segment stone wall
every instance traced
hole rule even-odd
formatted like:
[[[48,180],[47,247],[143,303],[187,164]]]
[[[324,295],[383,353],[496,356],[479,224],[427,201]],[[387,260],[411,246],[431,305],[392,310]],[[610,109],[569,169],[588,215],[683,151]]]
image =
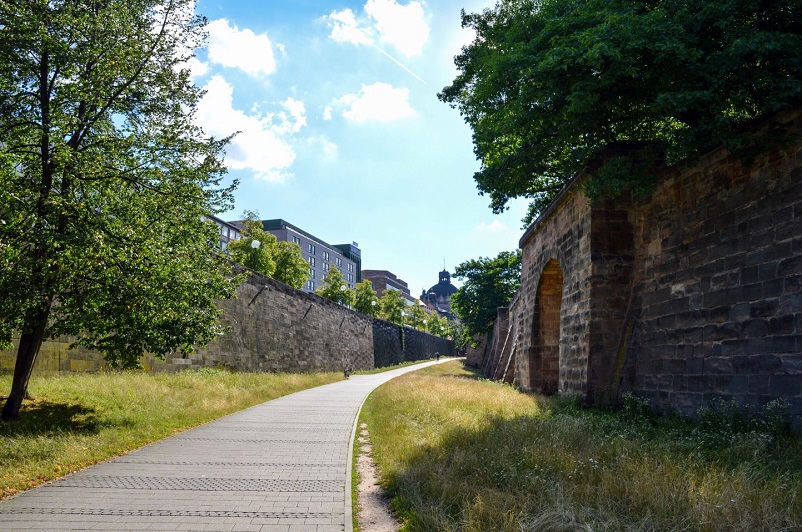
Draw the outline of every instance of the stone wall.
[[[169,355],[162,361],[148,355],[140,360],[147,371],[179,371],[185,369],[209,367],[238,371],[303,372],[358,370],[397,364],[406,361],[433,358],[436,352],[451,357],[454,353],[454,342],[366,316],[313,294],[304,292],[259,275],[250,275],[247,281],[238,287],[236,299],[221,301],[217,305],[222,311],[221,322],[230,329],[206,347],[187,355]],[[35,364],[34,375],[44,375],[71,372],[100,371],[109,368],[100,354],[81,348],[68,351],[69,339],[60,338],[45,343]],[[0,370],[13,371],[16,351],[0,351]]]
[[[802,426],[802,142],[790,147],[777,147],[745,166],[722,148],[710,153],[692,165],[680,165],[660,170],[657,188],[648,198],[634,198],[627,194],[615,200],[589,200],[581,191],[581,183],[589,177],[588,169],[578,175],[522,237],[523,260],[522,283],[516,304],[510,309],[510,331],[517,327],[513,361],[516,382],[524,388],[545,393],[579,394],[588,402],[608,402],[624,390],[634,391],[660,408],[674,408],[689,414],[716,398],[733,399],[746,408],[759,407],[776,398],[786,399],[798,426]],[[799,138],[802,131],[802,112],[791,112],[773,119]],[[496,354],[485,375],[498,378],[503,357]]]
[[[622,375],[622,385],[661,405],[671,405],[688,412],[716,397],[732,398],[748,407],[760,406],[777,397],[789,400],[793,414],[802,418],[802,148],[798,145],[791,148],[774,150],[745,168],[723,149],[710,153],[692,168],[678,168],[667,171],[660,189],[632,212],[636,269],[633,299],[633,327]],[[802,131],[802,114],[784,117],[788,126],[797,132]]]

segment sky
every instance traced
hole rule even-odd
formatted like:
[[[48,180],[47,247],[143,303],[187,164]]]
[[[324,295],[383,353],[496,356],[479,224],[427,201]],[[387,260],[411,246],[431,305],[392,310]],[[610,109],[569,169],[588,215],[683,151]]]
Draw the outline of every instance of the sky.
[[[225,152],[229,179],[239,179],[233,210],[217,215],[226,220],[239,220],[245,210],[257,211],[262,219],[281,218],[331,244],[357,243],[362,253],[362,269],[388,270],[407,282],[413,297],[437,283],[442,268],[452,272],[461,262],[517,249],[526,203],[515,201],[507,212],[494,216],[487,197],[479,197],[472,174],[480,167],[474,156],[470,129],[456,110],[439,101],[436,95],[458,74],[452,59],[474,36],[461,27],[460,9],[475,13],[494,5],[494,0],[371,0],[349,1],[297,0],[198,0],[195,13],[207,16],[209,37],[206,48],[197,51],[191,66],[194,82],[206,90],[196,118],[207,134],[221,137],[239,132]]]

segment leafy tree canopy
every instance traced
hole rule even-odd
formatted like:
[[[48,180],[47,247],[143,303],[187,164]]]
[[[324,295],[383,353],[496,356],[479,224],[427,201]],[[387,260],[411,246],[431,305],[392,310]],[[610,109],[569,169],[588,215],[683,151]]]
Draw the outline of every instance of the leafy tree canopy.
[[[349,306],[353,304],[354,293],[353,289],[349,289],[340,270],[334,266],[331,266],[322,280],[322,286],[314,292],[320,296],[343,305]]]
[[[405,324],[422,331],[425,331],[429,316],[418,303],[410,306],[405,309]]]
[[[243,216],[243,220],[239,223],[242,227],[241,238],[230,242],[226,249],[232,260],[261,274],[273,278],[277,265],[275,257],[275,250],[278,241],[275,235],[264,230],[257,213],[250,211],[246,211]],[[304,260],[304,266],[308,273],[308,265]]]
[[[296,243],[280,241],[271,233],[265,230],[263,223],[260,219],[258,212],[246,210],[240,223],[242,230],[240,239],[230,242],[226,250],[232,260],[264,275],[297,289],[301,289],[310,277],[310,270],[309,263],[303,257],[300,246]]]
[[[354,307],[355,310],[362,313],[373,317],[377,316],[379,311],[378,304],[378,299],[375,290],[373,289],[370,281],[366,279],[356,284],[355,292]]]
[[[379,318],[401,325],[404,323],[404,313],[407,306],[405,298],[399,290],[386,289],[379,301]]]
[[[278,241],[275,245],[273,252],[275,263],[275,268],[273,278],[297,289],[301,289],[310,277],[310,271],[309,264],[304,258],[300,247],[297,243],[282,241]]]
[[[471,343],[475,337],[489,333],[497,316],[497,308],[509,306],[520,285],[521,263],[521,250],[513,252],[502,252],[495,258],[481,258],[464,262],[455,269],[455,276],[465,283],[451,296],[451,307],[463,325],[462,342]]]
[[[205,20],[194,16],[193,0],[31,0],[22,2],[0,1],[0,282],[0,340],[8,341],[15,330],[20,336],[12,388],[2,413],[3,419],[16,419],[41,342],[48,336],[74,335],[80,344],[103,352],[112,365],[131,368],[145,351],[160,355],[202,344],[221,332],[214,300],[232,296],[238,279],[232,279],[227,263],[210,251],[217,238],[216,226],[203,218],[230,208],[233,186],[223,186],[222,150],[227,140],[208,139],[192,121],[201,91],[191,83],[186,61],[203,41]]]
[[[740,156],[749,157],[772,139],[749,136],[742,127],[756,119],[799,104],[802,93],[802,4],[797,0],[644,0],[499,0],[495,8],[474,14],[462,13],[462,25],[476,31],[476,39],[455,58],[459,76],[437,96],[460,112],[473,131],[474,150],[482,166],[474,176],[481,194],[489,194],[492,211],[502,212],[510,199],[520,197],[531,199],[528,224],[576,172],[603,153],[606,147],[645,145],[648,165],[643,164],[644,154],[615,156],[602,166],[589,184],[590,193],[615,195],[624,185],[648,190],[653,159],[664,153],[670,163],[723,144]]]

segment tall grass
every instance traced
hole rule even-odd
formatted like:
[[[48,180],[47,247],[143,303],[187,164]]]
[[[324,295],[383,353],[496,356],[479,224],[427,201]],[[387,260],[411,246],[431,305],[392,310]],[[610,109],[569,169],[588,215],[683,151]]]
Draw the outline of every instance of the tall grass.
[[[367,401],[361,417],[368,424],[374,445],[374,456],[396,512],[406,521],[408,530],[520,531],[639,530],[802,530],[802,439],[784,433],[781,418],[770,413],[755,421],[740,418],[728,405],[713,405],[698,423],[675,417],[653,418],[636,398],[630,398],[624,411],[584,410],[571,400],[554,400],[522,393],[506,386],[478,379],[455,361],[403,376],[380,387]]]
[[[124,453],[148,443],[241,409],[304,389],[341,380],[342,373],[302,374],[230,373],[213,369],[172,374],[146,374],[139,372],[84,374],[32,379],[28,388],[32,399],[23,403],[19,421],[0,423],[0,495],[4,497],[110,457]],[[0,389],[10,390],[10,376],[0,376]]]

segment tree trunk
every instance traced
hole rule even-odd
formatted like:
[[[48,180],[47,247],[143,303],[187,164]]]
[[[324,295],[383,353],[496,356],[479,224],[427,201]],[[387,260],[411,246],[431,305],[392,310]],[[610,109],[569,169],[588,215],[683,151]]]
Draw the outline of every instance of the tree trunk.
[[[28,383],[39,351],[43,341],[51,307],[52,299],[43,304],[37,312],[26,320],[26,326],[23,330],[29,331],[21,335],[14,372],[11,391],[2,410],[2,420],[6,421],[18,419],[20,409],[27,392]]]

